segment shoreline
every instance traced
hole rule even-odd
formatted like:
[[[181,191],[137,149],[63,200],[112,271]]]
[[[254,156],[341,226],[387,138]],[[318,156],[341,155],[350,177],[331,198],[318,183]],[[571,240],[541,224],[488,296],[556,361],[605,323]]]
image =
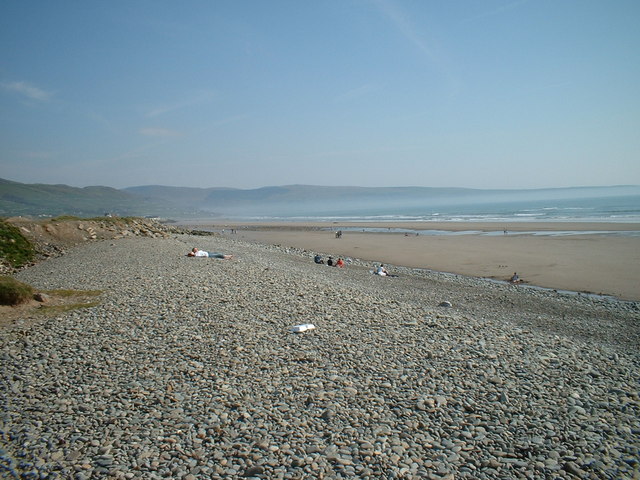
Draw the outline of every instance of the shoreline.
[[[192,228],[198,227],[222,229],[256,229],[267,230],[274,229],[307,230],[350,228],[377,228],[423,230],[440,230],[453,232],[470,231],[480,231],[484,232],[495,231],[521,232],[534,231],[599,231],[640,232],[640,223],[608,222],[534,221],[499,222],[435,221],[325,221],[238,221],[231,219],[199,219],[177,221],[176,225]]]
[[[251,222],[212,221],[208,222],[194,222],[190,226],[216,231],[241,239],[267,244],[295,247],[322,254],[356,258],[367,261],[455,274],[492,280],[505,281],[516,271],[527,285],[550,289],[607,296],[628,301],[640,301],[640,236],[624,234],[640,231],[640,224],[577,222],[520,222],[508,225],[490,222],[477,223],[462,222]],[[389,229],[389,232],[343,231],[342,238],[336,240],[334,230],[351,227]],[[419,230],[441,230],[451,235],[402,234],[398,229]],[[509,234],[491,235],[486,232],[501,232],[506,230]],[[548,233],[548,235],[533,235],[531,231]]]

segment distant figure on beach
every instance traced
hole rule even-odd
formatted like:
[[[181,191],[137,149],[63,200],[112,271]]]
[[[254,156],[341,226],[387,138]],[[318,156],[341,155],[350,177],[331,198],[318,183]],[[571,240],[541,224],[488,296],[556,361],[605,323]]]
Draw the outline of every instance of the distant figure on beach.
[[[335,237],[336,238],[338,239],[342,237],[342,231],[340,230],[336,232]]]
[[[216,252],[209,252],[201,250],[195,247],[186,256],[193,257],[205,257],[225,259],[231,259],[234,255],[229,255]]]
[[[324,264],[324,262],[321,255],[315,255],[314,260],[315,263],[318,264]]]
[[[344,262],[341,257],[337,261],[335,266],[341,268],[345,267],[344,266]]]
[[[331,256],[330,256],[327,261],[327,265],[329,266],[333,266],[334,264],[334,262]]]
[[[374,264],[374,266],[375,270],[373,272],[375,275],[391,277],[398,277],[398,275],[392,274],[390,274],[383,264],[379,264],[381,265],[376,268]]]
[[[515,271],[514,273],[510,279],[510,283],[517,284],[517,283],[521,283],[522,281],[519,277],[517,273]]]

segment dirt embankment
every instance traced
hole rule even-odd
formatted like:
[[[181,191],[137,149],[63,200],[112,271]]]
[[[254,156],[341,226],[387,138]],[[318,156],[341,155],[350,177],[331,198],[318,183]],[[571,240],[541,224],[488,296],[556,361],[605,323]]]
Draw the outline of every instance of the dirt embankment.
[[[73,247],[89,241],[116,239],[134,236],[159,237],[166,237],[174,233],[184,233],[182,229],[147,219],[117,218],[107,218],[103,220],[61,219],[38,221],[21,217],[15,217],[5,220],[19,229],[22,235],[32,243],[36,251],[35,263],[46,258],[60,256]],[[19,321],[26,323],[53,315],[65,309],[84,308],[95,304],[97,292],[69,291],[51,291],[44,294],[40,293],[31,300],[16,306],[8,306],[0,305],[0,328],[5,328]],[[17,270],[0,257],[0,275],[12,274]]]
[[[165,237],[183,230],[173,226],[163,224],[150,219],[126,218],[111,218],[106,216],[104,220],[96,219],[57,219],[38,221],[21,217],[13,217],[6,220],[19,229],[23,236],[33,243],[39,259],[63,255],[70,248],[89,241],[122,238],[134,236]]]

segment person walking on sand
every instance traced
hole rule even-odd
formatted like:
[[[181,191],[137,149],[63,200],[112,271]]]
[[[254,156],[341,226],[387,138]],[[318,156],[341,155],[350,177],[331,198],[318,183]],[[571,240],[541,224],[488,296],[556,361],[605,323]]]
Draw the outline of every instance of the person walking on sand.
[[[200,250],[196,247],[194,247],[191,252],[188,253],[187,256],[194,257],[207,257],[211,258],[230,259],[234,256],[233,255],[229,255],[216,252],[209,252]]]

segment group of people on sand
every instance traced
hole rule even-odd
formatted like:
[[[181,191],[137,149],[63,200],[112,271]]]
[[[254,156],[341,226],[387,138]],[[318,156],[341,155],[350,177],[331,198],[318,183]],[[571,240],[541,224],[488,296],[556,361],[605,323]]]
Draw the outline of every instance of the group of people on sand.
[[[397,277],[397,275],[390,274],[384,264],[380,264],[379,266],[374,265],[373,274],[381,276]],[[345,266],[345,261],[340,257],[335,261],[332,256],[329,256],[326,262],[326,266],[332,266],[342,268]],[[316,254],[314,257],[314,263],[324,265],[325,262],[321,254]],[[349,261],[349,259],[346,260]]]
[[[398,276],[390,274],[384,264],[380,264],[379,266],[374,266],[373,274],[381,276],[396,277]],[[345,261],[340,257],[335,261],[332,256],[329,256],[326,262],[326,266],[334,266],[342,269],[345,265]],[[314,255],[314,262],[317,264],[325,264],[323,257],[319,254]]]
[[[191,251],[187,253],[187,256],[192,257],[204,257],[224,259],[229,259],[233,258],[233,255],[216,252],[210,252],[198,249],[197,247],[193,247]],[[345,261],[340,257],[335,261],[332,256],[329,256],[326,263],[327,266],[334,266],[342,269],[345,265]],[[398,275],[390,275],[383,263],[378,266],[374,266],[373,274],[381,276],[388,276],[393,277]],[[518,275],[516,271],[509,280],[510,283],[515,284],[523,283],[523,280]],[[314,257],[314,262],[317,264],[325,264],[323,257],[317,253]]]
[[[229,259],[233,258],[233,255],[216,252],[210,252],[198,249],[197,247],[193,247],[191,251],[187,253],[187,256],[192,257],[204,257],[224,259]],[[345,261],[340,257],[335,261],[332,256],[329,256],[326,263],[327,266],[334,266],[342,269],[345,265]],[[383,263],[378,266],[374,266],[373,274],[381,276],[397,276],[389,274],[389,273]],[[515,284],[523,283],[523,280],[518,275],[516,271],[509,280],[510,283]],[[322,256],[317,253],[314,257],[314,262],[317,264],[325,264]]]
[[[332,256],[329,256],[326,263],[327,266],[334,266],[339,268],[343,268],[345,265],[345,261],[340,257],[336,260],[334,260]],[[321,255],[317,254],[314,258],[314,262],[317,264],[325,264],[325,263]]]

